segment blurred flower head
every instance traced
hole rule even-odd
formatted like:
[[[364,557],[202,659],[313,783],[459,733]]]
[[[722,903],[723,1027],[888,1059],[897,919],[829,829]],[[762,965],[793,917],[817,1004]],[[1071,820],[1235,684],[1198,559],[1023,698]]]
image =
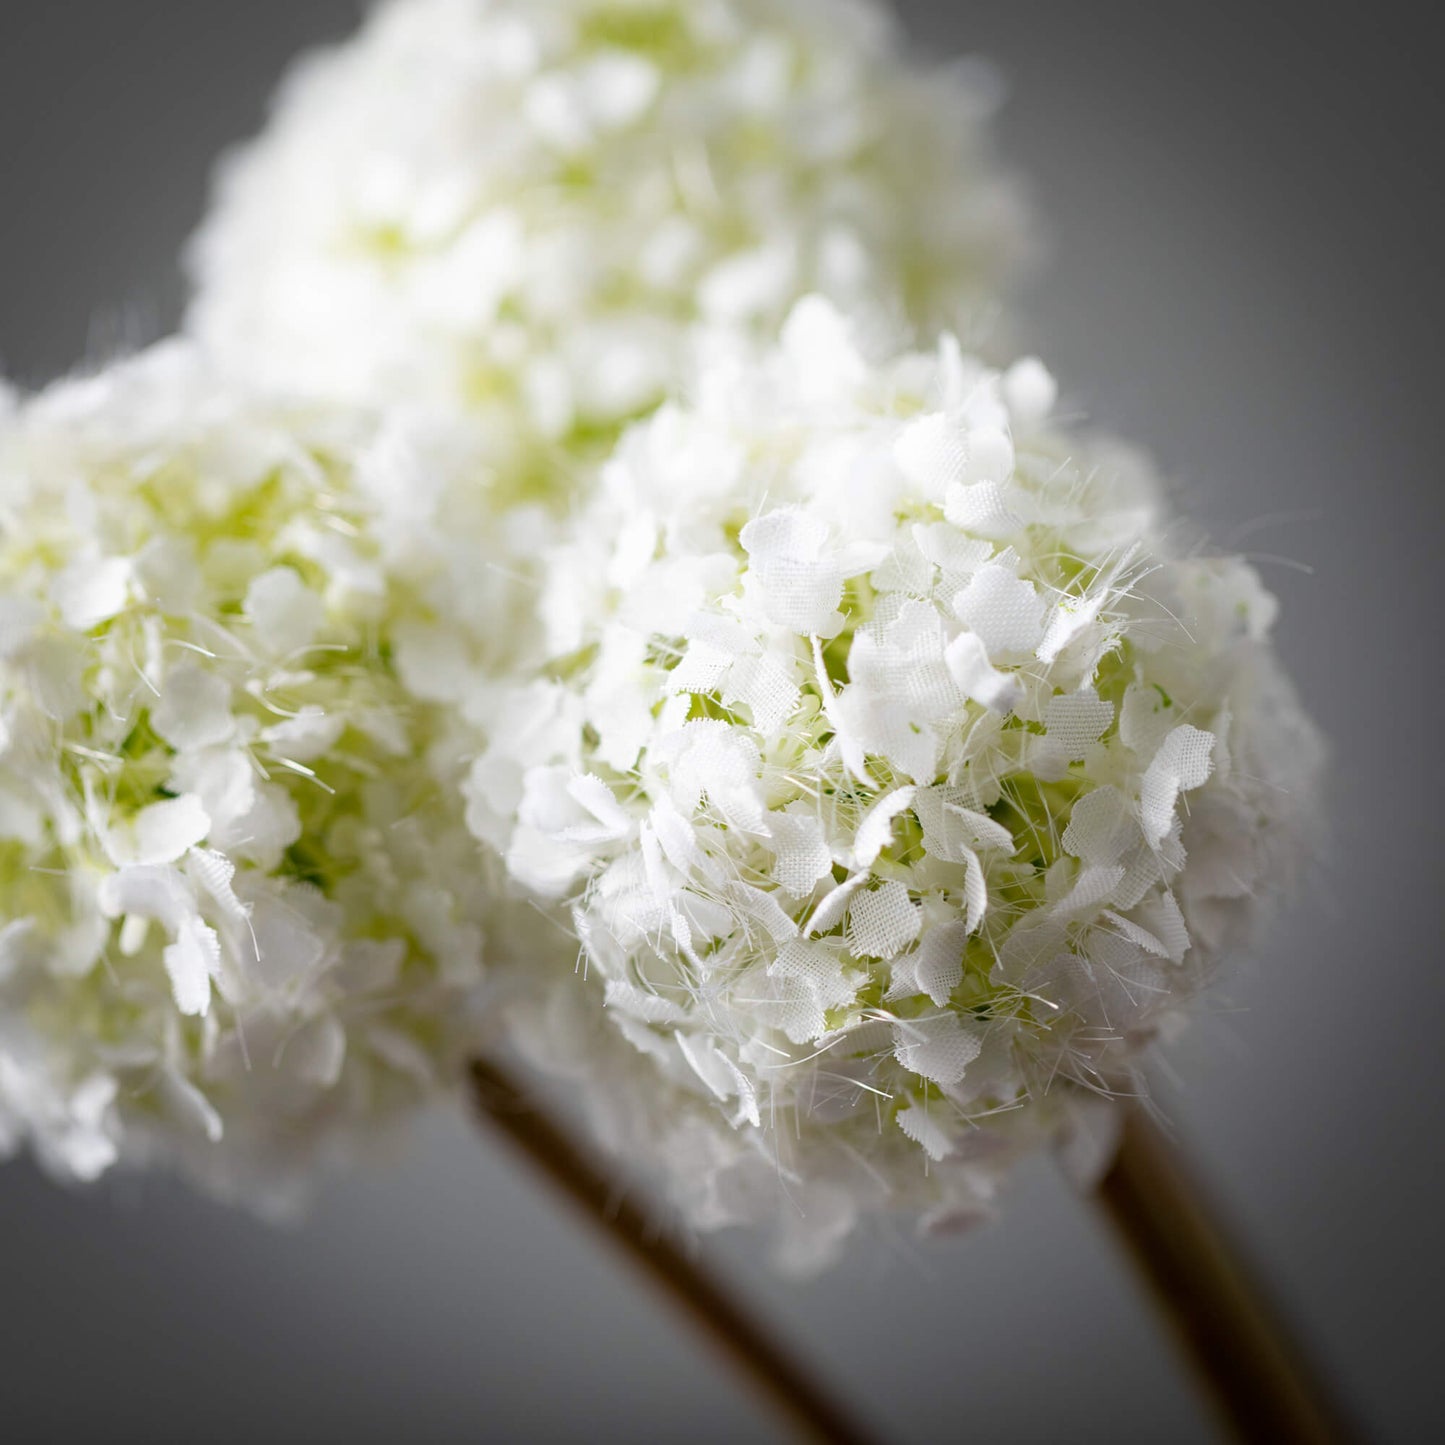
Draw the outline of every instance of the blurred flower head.
[[[979,67],[929,72],[905,60],[886,10],[852,0],[393,0],[377,8],[358,37],[303,61],[281,91],[269,129],[224,165],[215,207],[191,250],[197,289],[190,324],[225,364],[266,384],[353,401],[462,407],[512,440],[520,474],[538,449],[586,455],[672,390],[704,331],[772,332],[800,294],[821,290],[886,329],[989,323],[1003,280],[1027,248],[1017,194],[992,163],[986,130],[994,87]],[[531,477],[556,486],[567,468],[549,464]]]
[[[0,1148],[31,1139],[43,1160],[64,1177],[93,1178],[118,1160],[172,1157],[220,1191],[263,1189],[277,1201],[329,1151],[450,1084],[467,1042],[480,980],[489,895],[476,847],[463,826],[444,720],[409,693],[398,675],[406,597],[388,586],[354,461],[368,430],[360,419],[248,401],[214,382],[190,348],[172,343],[91,379],[65,383],[15,407],[0,425]]]

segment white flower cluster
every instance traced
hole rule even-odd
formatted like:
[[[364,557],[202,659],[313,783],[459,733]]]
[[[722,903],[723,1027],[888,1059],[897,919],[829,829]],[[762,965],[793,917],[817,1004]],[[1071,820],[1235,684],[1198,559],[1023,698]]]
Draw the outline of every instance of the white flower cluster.
[[[998,282],[1023,251],[1017,195],[989,163],[987,77],[911,68],[884,11],[853,0],[389,0],[354,40],[298,69],[265,136],[230,163],[195,251],[194,349],[170,345],[103,375],[4,409],[0,479],[0,1152],[27,1140],[58,1173],[91,1178],[117,1160],[168,1154],[223,1192],[305,1178],[317,1154],[449,1082],[473,1034],[484,927],[524,993],[575,948],[533,908],[513,908],[461,819],[461,748],[538,652],[533,560],[556,539],[556,501],[586,491],[623,422],[652,408],[722,336],[768,336],[803,291],[824,290],[878,329],[988,320]]]
[[[1166,531],[1148,466],[1053,424],[1054,382],[1033,359],[994,371],[947,334],[935,350],[873,359],[888,338],[983,322],[1022,239],[1016,195],[988,161],[985,84],[910,67],[882,13],[855,0],[385,0],[356,38],[297,70],[264,137],[232,160],[194,250],[193,337],[23,403],[0,397],[0,1154],[28,1140],[58,1174],[92,1179],[118,1160],[174,1159],[216,1190],[282,1199],[328,1153],[451,1084],[503,996],[518,1044],[577,1089],[606,1143],[664,1175],[684,1216],[703,1229],[784,1215],[786,1261],[814,1266],[873,1208],[954,1224],[977,1217],[1015,1156],[1095,1127],[1099,1104],[1194,995],[1294,858],[1320,749],[1267,645],[1274,603],[1243,563],[1188,555]]]
[[[727,1115],[732,1141],[668,1099],[669,1125],[634,1099],[631,1148],[660,1147],[691,1217],[709,1224],[776,1212],[778,1174],[815,1208],[807,1231],[816,1252],[870,1202],[967,1218],[983,1207],[1003,1161],[1077,1122],[1080,1106],[1109,1091],[1209,976],[1222,947],[1291,857],[1318,747],[1265,642],[1274,604],[1244,563],[1178,556],[1161,533],[1149,469],[1120,449],[1086,444],[1049,423],[1055,383],[1033,359],[993,372],[946,337],[936,351],[868,364],[836,310],[813,298],[797,307],[772,354],[724,361],[702,376],[692,405],[668,405],[625,437],[569,538],[547,556],[541,606],[549,637],[540,668],[491,710],[491,733],[468,778],[469,820],[531,890],[572,903],[597,1010],[666,1083]]]
[[[450,1084],[463,1054],[479,982],[488,896],[474,842],[464,828],[442,723],[409,695],[396,674],[394,620],[404,614],[367,539],[371,515],[349,459],[364,438],[359,420],[248,402],[213,381],[190,348],[174,342],[93,379],[61,384],[0,420],[0,1153],[28,1139],[62,1177],[93,1178],[115,1162],[168,1154],[220,1192],[263,1190],[278,1202],[334,1146]]]
[[[469,410],[517,445],[519,474],[553,447],[574,456],[671,392],[701,333],[713,327],[773,332],[799,296],[817,290],[894,328],[987,322],[1004,275],[1025,248],[1018,196],[991,164],[985,128],[992,90],[982,74],[924,71],[905,63],[888,13],[860,0],[389,0],[353,40],[306,60],[282,91],[271,127],[225,167],[215,209],[195,242],[193,328],[232,370],[301,392],[366,403],[420,402]]]

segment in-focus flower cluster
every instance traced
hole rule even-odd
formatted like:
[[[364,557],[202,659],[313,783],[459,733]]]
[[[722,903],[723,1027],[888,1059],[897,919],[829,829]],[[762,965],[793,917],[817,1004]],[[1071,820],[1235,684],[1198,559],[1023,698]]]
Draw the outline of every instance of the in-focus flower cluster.
[[[871,1204],[968,1218],[985,1204],[1003,1162],[1076,1123],[1209,977],[1222,947],[1289,863],[1318,746],[1266,644],[1274,603],[1244,563],[1179,555],[1161,529],[1155,484],[1138,458],[1051,425],[1055,383],[1033,359],[993,372],[945,337],[937,350],[869,364],[837,311],[813,298],[796,308],[775,351],[717,362],[688,405],[668,405],[625,437],[568,541],[548,554],[540,604],[548,635],[543,664],[489,707],[490,734],[468,777],[469,822],[535,893],[570,900],[596,1004],[665,1088],[705,1101],[732,1130],[702,1128],[698,1108],[639,1111],[691,1217],[710,1224],[777,1212],[777,1178],[813,1205],[808,1234],[814,1254]]]
[[[363,403],[419,402],[467,410],[508,439],[517,484],[568,481],[554,457],[583,454],[674,389],[703,332],[713,328],[771,333],[801,294],[818,290],[892,328],[985,322],[1024,239],[1016,193],[992,166],[984,128],[992,89],[981,74],[925,72],[906,63],[886,10],[857,0],[389,0],[352,41],[308,59],[289,79],[266,134],[231,160],[192,257],[198,288],[191,325],[225,364],[266,384]]]
[[[359,1126],[370,1127],[453,1082],[479,980],[488,889],[451,780],[443,725],[403,687],[395,666],[397,605],[369,538],[373,517],[352,463],[366,430],[358,419],[252,402],[214,383],[189,347],[172,343],[93,379],[67,383],[17,407],[0,426],[0,1151],[30,1137],[43,1160],[64,1177],[93,1178],[117,1160],[171,1155],[217,1190],[286,1189]]]

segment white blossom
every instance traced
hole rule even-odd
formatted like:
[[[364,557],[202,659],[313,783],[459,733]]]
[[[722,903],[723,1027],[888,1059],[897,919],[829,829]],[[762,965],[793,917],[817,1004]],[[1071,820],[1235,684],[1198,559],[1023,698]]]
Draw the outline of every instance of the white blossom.
[[[353,460],[373,443],[363,419],[251,400],[212,379],[190,348],[174,342],[91,379],[61,383],[0,420],[0,1151],[31,1141],[42,1161],[66,1178],[91,1179],[115,1163],[169,1158],[216,1190],[279,1205],[340,1147],[450,1086],[469,1045],[482,997],[484,949],[512,927],[494,904],[477,846],[465,828],[447,716],[404,686],[398,629],[426,613],[387,579],[376,538],[377,516]]]
[[[669,394],[707,331],[773,331],[795,299],[813,289],[868,312],[876,326],[989,324],[1004,278],[1027,249],[1017,189],[994,168],[986,128],[995,86],[978,65],[928,69],[905,58],[889,14],[872,0],[388,0],[353,39],[307,58],[284,84],[268,129],[224,165],[215,206],[191,252],[198,287],[190,324],[226,364],[266,384],[365,404],[406,402],[464,410],[519,451],[513,478],[518,487],[566,480],[565,462]]]
[[[1172,541],[1149,468],[1124,448],[1078,436],[1049,421],[1056,387],[1035,359],[993,371],[946,337],[935,351],[869,362],[840,313],[815,297],[796,308],[774,350],[737,349],[701,376],[693,401],[669,405],[625,436],[567,537],[544,556],[541,601],[549,642],[490,719],[467,783],[470,823],[528,888],[571,906],[587,978],[551,982],[517,1012],[534,1058],[576,1078],[605,1139],[664,1171],[685,1214],[702,1228],[803,1208],[804,1222],[784,1246],[793,1264],[814,1264],[863,1211],[891,1207],[953,1225],[978,1217],[1013,1156],[1084,1127],[1152,1040],[1168,1031],[1292,866],[1313,788],[1320,748],[1266,642],[1273,603],[1244,562],[1191,554]]]

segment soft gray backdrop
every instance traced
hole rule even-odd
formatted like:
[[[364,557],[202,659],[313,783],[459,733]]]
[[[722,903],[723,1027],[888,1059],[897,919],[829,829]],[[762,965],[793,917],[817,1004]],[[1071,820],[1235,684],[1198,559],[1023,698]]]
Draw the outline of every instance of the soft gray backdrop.
[[[904,10],[921,47],[994,56],[1013,86],[1001,129],[1006,154],[1032,176],[1055,240],[1054,260],[1030,295],[1034,329],[1069,391],[1099,421],[1150,444],[1221,540],[1256,552],[1286,602],[1281,645],[1334,743],[1335,864],[1255,964],[1237,972],[1213,1016],[1176,1055],[1170,1108],[1318,1353],[1380,1439],[1430,1440],[1440,1428],[1441,1027],[1438,622],[1441,316],[1438,139],[1445,125],[1425,38],[1396,6],[917,3]],[[454,1122],[432,1126],[393,1167],[338,1182],[299,1232],[277,1233],[157,1183],[64,1195],[21,1163],[0,1171],[0,1433],[6,1440],[347,1441],[762,1439],[772,1428],[660,1310],[495,1148]],[[294,48],[349,29],[355,0],[5,0],[0,7],[0,357],[27,382],[171,325],[181,293],[172,258],[201,211],[210,157],[258,125],[265,91]],[[963,1243],[871,1247],[835,1275],[801,1290],[769,1280],[746,1241],[717,1253],[850,1397],[899,1440],[1203,1442],[1211,1433],[1100,1229],[1048,1169],[1021,1180],[1005,1222]]]

